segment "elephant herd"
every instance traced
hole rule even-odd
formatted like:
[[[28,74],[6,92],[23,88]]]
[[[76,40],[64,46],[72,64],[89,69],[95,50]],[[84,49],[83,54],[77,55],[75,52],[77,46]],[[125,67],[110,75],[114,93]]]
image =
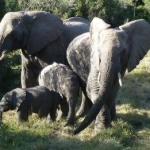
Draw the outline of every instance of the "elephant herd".
[[[9,110],[16,110],[18,115],[18,122],[27,121],[29,116],[32,112],[36,113],[41,117],[46,117],[49,115],[52,120],[56,120],[56,110],[61,108],[62,116],[66,117],[66,121],[65,125],[73,125],[75,121],[75,112],[80,88],[83,94],[81,105],[76,115],[79,116],[85,114],[85,118],[75,130],[74,135],[85,129],[91,122],[95,120],[95,130],[99,131],[103,127],[111,127],[111,122],[117,119],[116,116],[116,105],[115,100],[120,87],[126,70],[131,71],[138,65],[140,61],[145,55],[150,48],[150,24],[143,19],[132,21],[118,27],[114,28],[101,19],[95,17],[91,22],[83,18],[77,17],[73,17],[62,21],[55,15],[48,12],[40,11],[22,11],[18,12],[10,12],[5,14],[0,23],[0,62],[10,52],[21,48],[22,67],[21,74],[21,84],[22,88],[16,88],[6,93],[2,98],[0,105],[0,119],[2,119],[2,113]],[[89,111],[85,112],[86,108]]]

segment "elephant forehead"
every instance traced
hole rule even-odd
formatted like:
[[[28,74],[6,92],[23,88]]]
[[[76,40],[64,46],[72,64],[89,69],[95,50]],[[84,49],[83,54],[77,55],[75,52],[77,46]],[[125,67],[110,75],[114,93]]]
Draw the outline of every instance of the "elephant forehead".
[[[116,30],[112,29],[107,29],[109,30],[104,30],[101,32],[100,33],[100,37],[103,38],[107,37],[108,38],[118,38],[119,34],[120,33]]]
[[[1,22],[4,27],[5,25],[8,29],[11,28],[11,29],[19,25],[23,20],[22,17],[23,19],[23,13],[19,12],[10,12],[6,14],[3,18]]]
[[[22,11],[18,12],[10,12],[6,13],[4,17],[3,18],[4,21],[6,18],[7,22],[9,20],[18,19],[23,17],[24,13],[23,11],[21,12]]]
[[[10,20],[7,19],[6,21],[6,19],[2,21],[0,27],[3,31],[3,35],[4,37],[9,34],[13,31],[16,29],[14,28],[16,28],[20,25],[21,21],[20,19],[12,19],[14,20],[10,19],[12,20],[8,19]]]
[[[126,39],[126,35],[121,31],[113,29],[108,29],[110,30],[103,30],[100,34],[99,38],[101,43],[104,44],[113,44],[120,45],[121,44],[123,40],[121,39]]]

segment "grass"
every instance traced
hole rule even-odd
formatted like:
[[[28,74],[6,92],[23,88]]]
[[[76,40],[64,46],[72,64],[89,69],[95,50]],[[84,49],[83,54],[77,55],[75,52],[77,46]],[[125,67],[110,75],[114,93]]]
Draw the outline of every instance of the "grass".
[[[15,111],[11,111],[4,113],[4,117],[3,122],[0,122],[0,150],[64,150],[114,150],[150,150],[150,87],[150,53],[148,53],[145,58],[141,62],[139,66],[130,73],[126,73],[125,77],[123,81],[123,87],[121,88],[117,97],[117,112],[118,120],[115,122],[113,122],[113,127],[108,129],[103,129],[100,133],[96,134],[93,129],[93,123],[85,130],[76,136],[72,135],[73,130],[82,119],[78,120],[74,127],[63,127],[65,120],[58,121],[56,122],[52,122],[47,119],[40,119],[34,114],[29,117],[29,122],[24,123],[20,124],[16,124],[16,115]],[[11,70],[16,70],[17,67],[12,67]]]

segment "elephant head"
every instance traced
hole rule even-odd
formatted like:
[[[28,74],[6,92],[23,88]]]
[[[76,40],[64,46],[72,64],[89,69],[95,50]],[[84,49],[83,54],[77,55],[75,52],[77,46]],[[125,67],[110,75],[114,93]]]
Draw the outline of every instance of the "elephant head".
[[[10,110],[14,110],[14,109],[18,110],[21,105],[26,98],[26,91],[22,89],[18,88],[17,88],[13,90],[9,92],[8,92],[3,96],[1,101],[0,104],[0,116],[1,116],[0,118],[2,119],[2,113],[7,111]]]
[[[84,129],[94,120],[104,104],[107,100],[113,86],[117,84],[118,87],[122,85],[121,78],[123,78],[126,68],[130,73],[139,63],[139,62],[144,56],[150,48],[150,26],[145,20],[141,19],[130,22],[116,28],[110,28],[110,25],[106,23],[102,20],[98,18],[94,18],[91,23],[90,32],[90,43],[92,51],[91,54],[91,59],[90,72],[88,78],[87,84],[90,89],[89,97],[92,99],[93,105],[89,112],[83,121],[79,126],[74,132],[76,134]]]
[[[6,14],[5,15],[1,21],[0,26],[0,60],[2,60],[8,52],[13,50],[20,49],[26,49],[28,54],[34,54],[38,52],[43,48],[49,43],[55,40],[60,36],[62,32],[62,28],[63,24],[61,20],[56,16],[50,13],[42,11],[41,12],[33,11],[29,12],[22,11],[18,12],[10,12]]]

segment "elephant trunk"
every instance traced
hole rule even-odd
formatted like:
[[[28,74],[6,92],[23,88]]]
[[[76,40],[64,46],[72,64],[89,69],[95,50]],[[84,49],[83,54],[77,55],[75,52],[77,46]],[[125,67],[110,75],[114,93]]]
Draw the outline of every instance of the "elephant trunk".
[[[74,134],[77,134],[88,126],[96,117],[100,111],[102,107],[106,101],[113,84],[115,76],[117,76],[117,72],[119,72],[119,69],[116,68],[116,62],[114,61],[112,61],[112,59],[115,60],[115,58],[110,58],[109,60],[107,59],[101,61],[100,72],[101,73],[99,79],[100,77],[99,84],[99,90],[97,95],[95,99],[91,101],[95,102],[94,103],[92,107],[81,124],[80,125],[74,132]]]

